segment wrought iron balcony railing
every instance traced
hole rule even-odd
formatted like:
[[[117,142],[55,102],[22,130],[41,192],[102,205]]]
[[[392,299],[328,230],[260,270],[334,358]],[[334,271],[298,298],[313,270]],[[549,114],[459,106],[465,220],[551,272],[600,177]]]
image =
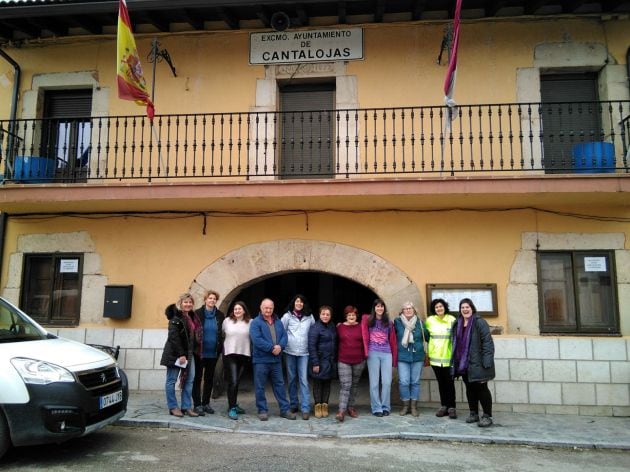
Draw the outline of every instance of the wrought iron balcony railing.
[[[0,170],[5,182],[30,183],[84,183],[120,180],[150,181],[154,179],[240,179],[350,178],[385,175],[399,176],[496,174],[629,172],[630,138],[630,101],[603,101],[599,102],[462,105],[454,109],[443,107],[419,107],[270,112],[158,115],[152,124],[145,116],[73,117],[58,119],[24,119],[0,122]]]

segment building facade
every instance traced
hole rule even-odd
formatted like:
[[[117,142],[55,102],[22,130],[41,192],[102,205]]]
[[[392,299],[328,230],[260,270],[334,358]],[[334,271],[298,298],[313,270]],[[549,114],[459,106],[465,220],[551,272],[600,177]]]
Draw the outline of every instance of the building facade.
[[[422,10],[392,6],[372,11],[369,2],[307,2],[281,10],[266,2],[184,2],[176,10],[163,1],[148,7],[128,1],[145,78],[153,90],[156,117],[152,125],[139,106],[116,97],[116,2],[94,2],[89,12],[73,5],[61,5],[75,19],[62,21],[56,1],[0,4],[0,150],[2,233],[0,292],[54,332],[83,342],[121,346],[121,362],[134,389],[163,389],[164,373],[158,362],[166,335],[164,308],[190,289],[200,306],[204,290],[218,290],[223,311],[242,298],[255,313],[262,297],[272,296],[280,313],[294,293],[304,293],[314,305],[331,304],[337,320],[347,303],[368,311],[375,296],[385,300],[392,315],[409,299],[425,315],[432,296],[447,296],[454,312],[461,297],[471,296],[494,329],[498,377],[490,385],[499,410],[628,416],[630,407],[630,229],[628,33],[630,5],[600,2],[562,12],[551,2],[532,12],[526,9],[463,9],[454,108],[443,106],[453,4]],[[423,374],[422,403],[440,400],[431,371]],[[128,310],[107,305],[121,293],[132,302]],[[154,78],[151,51],[156,38],[159,55]]]

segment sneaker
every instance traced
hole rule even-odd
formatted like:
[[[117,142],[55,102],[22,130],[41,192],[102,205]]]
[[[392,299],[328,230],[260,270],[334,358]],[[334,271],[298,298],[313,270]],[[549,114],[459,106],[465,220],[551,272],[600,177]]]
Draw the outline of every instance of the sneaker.
[[[391,413],[387,410],[383,410],[382,415],[385,416],[389,416],[390,414]]]
[[[479,417],[478,413],[474,412],[470,412],[469,416],[466,418],[465,422],[470,424],[479,422]]]
[[[237,414],[245,414],[245,410],[242,408],[237,404],[234,408],[236,409]]]
[[[233,420],[238,420],[238,413],[236,407],[231,407],[233,408],[230,408],[228,413],[228,417]]]
[[[302,419],[305,420],[309,420],[310,416],[310,413],[308,412],[302,412]]]
[[[203,407],[203,411],[206,413],[210,414],[214,414],[215,412],[213,408],[209,405],[204,405]]]
[[[188,409],[183,411],[183,414],[186,415],[190,417],[197,417],[201,416],[192,409]]]
[[[383,417],[383,412],[375,412],[374,411],[373,416],[379,417]]]
[[[447,415],[448,413],[448,409],[445,407],[441,407],[435,414],[436,417],[443,417]]]
[[[200,416],[205,416],[204,408],[201,406],[198,406],[194,407],[194,412],[198,414]]]
[[[481,427],[488,427],[492,425],[493,423],[492,417],[488,416],[489,415],[484,414],[479,421],[478,426]]]
[[[266,412],[261,412],[257,414],[260,421],[267,421],[268,419],[268,413]]]
[[[456,419],[457,417],[456,409],[454,408],[449,408],[448,411],[448,415],[449,419]]]
[[[296,420],[296,415],[290,411],[288,411],[281,413],[280,417],[290,420]]]

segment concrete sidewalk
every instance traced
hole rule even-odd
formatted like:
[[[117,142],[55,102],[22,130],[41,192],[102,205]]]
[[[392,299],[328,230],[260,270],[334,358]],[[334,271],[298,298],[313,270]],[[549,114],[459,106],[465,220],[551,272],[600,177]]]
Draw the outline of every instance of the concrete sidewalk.
[[[204,430],[219,432],[303,437],[308,438],[354,438],[413,439],[427,441],[446,441],[552,447],[618,449],[630,450],[630,418],[531,414],[499,412],[494,413],[494,425],[488,428],[480,428],[475,424],[466,424],[467,408],[459,409],[459,419],[438,418],[434,415],[435,409],[422,409],[419,417],[415,418],[409,415],[402,417],[398,415],[399,406],[393,405],[393,413],[389,417],[379,418],[372,416],[367,405],[359,405],[358,409],[360,416],[356,419],[348,418],[342,423],[335,422],[336,403],[330,405],[331,416],[317,420],[313,415],[307,422],[298,415],[298,420],[292,421],[281,418],[273,395],[267,394],[270,409],[269,421],[261,422],[257,417],[252,393],[239,394],[239,403],[246,411],[237,421],[227,418],[227,401],[225,396],[210,402],[216,413],[197,418],[184,417],[180,419],[169,415],[163,392],[134,392],[130,394],[127,415],[117,423],[122,425]]]

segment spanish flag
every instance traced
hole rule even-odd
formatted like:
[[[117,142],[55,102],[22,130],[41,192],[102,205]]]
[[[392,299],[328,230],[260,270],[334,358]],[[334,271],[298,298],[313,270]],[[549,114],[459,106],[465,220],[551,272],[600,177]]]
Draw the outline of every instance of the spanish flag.
[[[146,114],[152,122],[155,113],[153,104],[149,96],[134,38],[127,8],[125,0],[119,0],[119,10],[117,40],[117,73],[118,93],[119,99],[133,100],[139,105],[146,105]]]

